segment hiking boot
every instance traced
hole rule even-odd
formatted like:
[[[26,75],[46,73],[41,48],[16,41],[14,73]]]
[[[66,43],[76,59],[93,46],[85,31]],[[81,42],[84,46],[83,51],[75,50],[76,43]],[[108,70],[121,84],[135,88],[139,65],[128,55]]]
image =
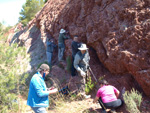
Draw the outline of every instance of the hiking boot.
[[[102,112],[100,113],[107,113],[106,110],[102,110]]]

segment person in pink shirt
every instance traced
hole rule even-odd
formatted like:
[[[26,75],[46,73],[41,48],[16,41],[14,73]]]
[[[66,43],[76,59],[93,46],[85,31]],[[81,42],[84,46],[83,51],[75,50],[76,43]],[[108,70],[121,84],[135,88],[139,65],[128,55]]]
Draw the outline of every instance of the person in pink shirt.
[[[106,110],[104,109],[111,109],[111,112],[115,113],[115,109],[121,106],[122,106],[123,102],[121,99],[118,99],[120,93],[114,86],[107,84],[109,83],[105,80],[101,80],[103,81],[100,81],[100,86],[99,90],[98,90],[95,98],[93,102],[94,103],[96,103],[98,100],[102,108],[102,112],[105,113],[106,113]]]

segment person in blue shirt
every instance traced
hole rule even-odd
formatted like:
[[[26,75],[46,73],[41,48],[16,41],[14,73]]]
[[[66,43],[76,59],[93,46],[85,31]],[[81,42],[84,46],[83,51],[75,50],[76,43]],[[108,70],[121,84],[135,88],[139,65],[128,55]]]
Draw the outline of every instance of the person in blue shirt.
[[[49,101],[48,96],[52,94],[54,94],[58,92],[57,88],[47,88],[45,83],[44,80],[45,78],[48,74],[50,69],[48,65],[46,64],[42,64],[37,71],[39,71],[36,74],[35,73],[31,79],[29,89],[27,103],[27,105],[29,105],[35,113],[47,113],[46,108],[47,107],[49,106]]]
[[[52,39],[48,39],[48,41],[46,43],[47,48],[46,49],[47,59],[49,66],[52,65],[51,62],[53,54],[54,48],[58,47],[54,44],[54,40]]]

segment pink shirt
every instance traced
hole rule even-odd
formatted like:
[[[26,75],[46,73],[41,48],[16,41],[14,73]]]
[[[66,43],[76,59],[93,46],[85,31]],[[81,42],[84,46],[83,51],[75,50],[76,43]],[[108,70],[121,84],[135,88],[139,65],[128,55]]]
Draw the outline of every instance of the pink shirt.
[[[101,97],[101,98],[104,104],[105,103],[111,102],[117,100],[117,98],[115,94],[116,92],[120,92],[113,86],[109,85],[105,85],[103,86],[97,91],[97,95],[95,96],[100,97]]]

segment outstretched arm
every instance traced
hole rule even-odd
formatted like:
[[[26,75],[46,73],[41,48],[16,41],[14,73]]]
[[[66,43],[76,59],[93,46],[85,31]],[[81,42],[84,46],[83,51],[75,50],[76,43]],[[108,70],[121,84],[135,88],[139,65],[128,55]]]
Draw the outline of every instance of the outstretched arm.
[[[62,34],[63,39],[69,39],[67,38],[69,37],[64,34]]]
[[[58,92],[58,90],[59,89],[55,88],[49,91],[49,95],[54,94]]]

